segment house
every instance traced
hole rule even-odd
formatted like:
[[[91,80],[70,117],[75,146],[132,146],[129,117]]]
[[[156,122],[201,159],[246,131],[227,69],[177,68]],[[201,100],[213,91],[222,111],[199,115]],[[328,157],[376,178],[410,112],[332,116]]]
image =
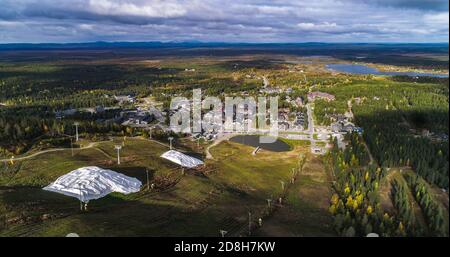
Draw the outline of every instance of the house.
[[[330,118],[338,123],[344,123],[348,121],[348,117],[345,116],[347,115],[339,114],[332,114]]]
[[[147,125],[153,121],[153,117],[150,115],[146,115],[144,116],[137,116],[129,118],[122,123],[123,126],[128,126],[143,125]]]
[[[295,119],[293,123],[293,127],[303,130],[305,128],[306,124],[306,120],[304,114],[305,113],[297,112],[296,115]]]
[[[303,97],[297,97],[295,100],[296,105],[300,107],[302,107],[304,105],[304,101]]]
[[[335,133],[339,132],[343,130],[343,124],[340,122],[336,122],[332,124],[331,125],[331,131]]]
[[[307,96],[309,101],[312,102],[316,99],[323,99],[329,101],[333,101],[335,100],[335,96],[327,93],[317,91],[315,92],[309,92]]]
[[[278,120],[281,121],[287,121],[288,119],[288,114],[284,112],[279,112],[278,116]]]
[[[341,131],[343,132],[352,133],[354,131],[355,127],[355,126],[351,124],[347,124],[343,126]]]
[[[136,101],[135,97],[133,97],[130,95],[123,95],[121,96],[114,96],[115,100],[119,102],[119,104],[128,103],[134,103]]]
[[[148,111],[150,115],[152,115],[156,119],[163,122],[165,119],[165,114],[158,109],[154,107],[151,107]]]
[[[94,108],[94,112],[96,113],[100,113],[105,112],[105,108],[101,106],[98,106]]]
[[[304,130],[305,126],[304,122],[302,122],[297,120],[295,121],[294,122],[293,127],[301,130]]]
[[[278,128],[281,130],[288,130],[290,128],[290,124],[286,121],[279,121],[278,124]]]
[[[120,113],[121,121],[121,125],[126,126],[145,126],[149,124],[155,119],[154,115],[150,114],[148,111],[136,110],[125,110],[127,111],[123,111]]]
[[[75,114],[76,112],[77,114],[77,109],[68,109],[66,110],[60,111],[56,111],[55,113],[56,119],[60,119],[65,117],[66,116],[71,116]]]
[[[265,88],[260,90],[260,93],[273,94],[277,94],[282,93],[282,89],[273,87],[267,87]]]
[[[361,134],[363,133],[363,129],[361,127],[357,127],[355,126],[351,123],[336,122],[331,125],[331,129],[333,133],[342,132],[351,133],[355,132],[359,134]]]

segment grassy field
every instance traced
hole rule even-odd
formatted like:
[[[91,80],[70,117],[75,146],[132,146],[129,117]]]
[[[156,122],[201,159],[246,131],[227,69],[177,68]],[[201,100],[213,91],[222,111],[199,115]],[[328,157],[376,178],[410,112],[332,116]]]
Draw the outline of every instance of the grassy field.
[[[253,213],[252,224],[256,225],[258,217],[267,217],[267,231],[265,225],[254,232],[258,235],[312,235],[328,229],[324,221],[329,219],[321,212],[323,207],[317,207],[316,203],[327,205],[328,194],[309,194],[310,190],[327,192],[327,186],[322,179],[325,174],[318,159],[311,159],[305,167],[305,173],[288,191],[286,204],[267,215],[267,198],[275,199],[282,194],[281,180],[289,182],[292,168],[298,167],[298,154],[307,151],[302,145],[289,152],[281,153],[262,151],[255,156],[250,155],[254,148],[226,141],[211,149],[214,156],[221,156],[217,161],[206,161],[205,174],[189,171],[182,175],[181,170],[171,163],[158,156],[168,149],[162,144],[142,139],[134,139],[128,138],[125,142],[121,155],[121,165],[116,165],[114,145],[124,140],[120,138],[110,142],[101,142],[95,147],[76,151],[73,157],[70,150],[43,154],[37,157],[18,162],[4,170],[1,175],[0,198],[0,236],[63,236],[73,231],[83,236],[218,236],[220,229],[227,230],[229,235],[240,235],[248,233],[248,212]],[[147,190],[145,186],[141,192],[127,196],[114,193],[89,204],[89,211],[80,213],[78,200],[40,189],[60,176],[74,169],[90,165],[94,165],[115,170],[130,176],[136,177],[146,184],[146,169],[151,171],[150,182],[156,184],[155,190]],[[270,229],[272,223],[281,221],[286,218],[298,224],[294,226],[286,226],[281,232]],[[311,220],[316,218],[318,226],[311,226]],[[318,235],[329,235],[325,232]],[[319,174],[316,179],[315,171]]]
[[[332,218],[328,211],[329,201],[331,194],[329,176],[326,172],[321,160],[317,157],[308,153],[306,162],[295,183],[288,190],[285,201],[281,209],[266,221],[261,229],[257,231],[256,235],[263,236],[335,236],[332,226]]]

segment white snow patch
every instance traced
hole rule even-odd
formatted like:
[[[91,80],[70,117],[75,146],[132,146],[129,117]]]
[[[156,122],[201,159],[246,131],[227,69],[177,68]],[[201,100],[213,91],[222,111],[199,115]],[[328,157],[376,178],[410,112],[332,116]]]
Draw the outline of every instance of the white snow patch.
[[[183,167],[192,168],[204,164],[203,161],[174,150],[170,150],[161,155],[161,157],[171,161]]]
[[[60,177],[55,181],[49,185],[43,188],[43,190],[59,193],[76,198],[83,202],[87,202],[90,200],[102,198],[112,192],[117,192],[125,194],[134,193],[139,191],[142,184],[138,179],[126,176],[111,170],[103,169],[93,166],[76,169]]]

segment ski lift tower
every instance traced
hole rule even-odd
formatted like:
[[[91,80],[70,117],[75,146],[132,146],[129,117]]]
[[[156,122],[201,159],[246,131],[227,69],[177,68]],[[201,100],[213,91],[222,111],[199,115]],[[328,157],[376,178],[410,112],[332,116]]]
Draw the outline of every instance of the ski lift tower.
[[[168,139],[170,142],[170,150],[172,150],[172,142],[174,138],[172,137],[168,137]]]
[[[78,128],[80,124],[78,123],[80,122],[75,122],[73,125],[75,126],[75,130],[76,134],[75,139],[76,137],[76,142],[80,141],[79,140]]]
[[[219,231],[221,235],[221,237],[225,237],[225,235],[229,232],[224,230],[219,230]]]
[[[121,145],[115,145],[115,149],[117,150],[117,164],[120,165],[120,151],[122,147]]]

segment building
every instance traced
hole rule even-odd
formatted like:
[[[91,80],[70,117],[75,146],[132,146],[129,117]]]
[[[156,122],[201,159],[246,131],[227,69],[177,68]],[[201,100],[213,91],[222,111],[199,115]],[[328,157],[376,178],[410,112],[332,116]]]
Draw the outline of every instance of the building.
[[[135,110],[127,110],[129,111],[124,111],[120,113],[121,121],[121,125],[126,126],[145,126],[150,124],[155,118],[154,116],[147,111]]]
[[[283,92],[283,90],[279,88],[271,87],[265,87],[267,88],[260,89],[260,93],[273,94],[279,94]]]
[[[95,106],[94,112],[97,113],[101,113],[105,112],[105,108],[101,106],[97,106],[96,108]]]
[[[295,100],[296,105],[300,107],[304,106],[304,101],[303,97],[297,97]]]
[[[334,133],[351,133],[355,132],[359,134],[361,134],[363,133],[363,129],[361,127],[357,127],[351,123],[342,121],[338,121],[331,124],[331,131]]]
[[[350,124],[345,124],[342,128],[341,132],[342,131],[343,132],[352,133],[354,131],[355,127],[354,125]]]
[[[134,103],[136,101],[135,97],[133,97],[130,95],[123,96],[125,95],[121,96],[114,96],[115,100],[119,102],[119,104],[128,103]]]
[[[278,128],[281,130],[288,130],[290,128],[290,124],[286,121],[279,121],[278,124]]]
[[[77,114],[77,109],[66,109],[68,110],[59,111],[55,112],[55,116],[58,120],[59,119],[63,118],[67,116],[71,116],[75,114],[76,112]]]
[[[286,112],[279,112],[278,116],[278,120],[281,121],[288,121],[288,113]]]
[[[317,91],[315,92],[309,92],[307,96],[309,101],[312,102],[316,99],[323,99],[329,101],[333,101],[335,100],[335,96],[327,93]]]
[[[331,131],[335,133],[340,132],[341,132],[343,128],[343,124],[340,122],[334,122],[336,123],[332,123],[331,126]]]
[[[340,114],[334,114],[330,115],[331,120],[336,122],[339,123],[344,123],[348,122],[348,117],[346,115]]]

